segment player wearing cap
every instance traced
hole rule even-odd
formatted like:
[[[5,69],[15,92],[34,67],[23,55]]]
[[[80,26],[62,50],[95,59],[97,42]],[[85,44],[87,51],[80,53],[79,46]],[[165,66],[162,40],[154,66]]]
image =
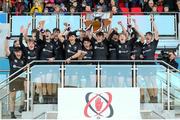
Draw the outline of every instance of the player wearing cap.
[[[12,81],[9,86],[10,92],[10,106],[11,118],[16,118],[15,114],[14,113],[15,109],[16,91],[23,90],[25,93],[26,91],[26,85],[25,78],[21,77],[18,76],[23,72],[23,70],[19,72],[18,73],[14,74],[16,72],[26,65],[26,62],[24,58],[23,53],[20,47],[14,47],[13,53],[9,48],[9,44],[8,39],[9,41],[10,37],[6,37],[7,41],[6,39],[5,46],[5,51],[7,58],[8,56],[10,67],[10,75],[15,74],[10,78],[10,82],[12,79]],[[22,100],[21,106],[24,106],[24,101]]]

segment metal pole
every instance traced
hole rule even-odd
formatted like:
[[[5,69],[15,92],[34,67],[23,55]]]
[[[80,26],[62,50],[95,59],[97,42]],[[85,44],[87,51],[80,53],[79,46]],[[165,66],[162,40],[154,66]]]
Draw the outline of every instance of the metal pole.
[[[59,28],[59,23],[58,25],[59,21],[59,15],[58,14],[54,14],[56,15],[56,28]]]
[[[175,35],[175,39],[178,39],[178,22],[177,21],[178,14],[176,15],[175,13],[174,15],[174,20],[175,22],[174,27]]]
[[[83,15],[81,13],[80,18],[80,28],[84,29],[83,28]]]
[[[2,101],[0,99],[0,119],[2,119],[2,107],[3,109],[2,105]]]
[[[29,69],[29,77],[31,79],[30,84],[31,87],[30,88],[31,90],[30,90],[31,91],[31,98],[30,98],[30,101],[31,101],[31,110],[33,106],[34,94],[35,93],[35,89],[33,89],[34,86],[33,86],[33,80],[32,80],[32,71]],[[30,67],[29,67],[30,68]]]
[[[12,15],[10,15],[10,28],[12,28]],[[12,29],[10,29],[10,35],[12,35]]]
[[[180,57],[180,45],[179,44],[177,49],[177,56]],[[180,28],[180,25],[179,25]],[[180,29],[179,30],[180,30]],[[180,36],[180,35],[179,36]],[[180,37],[179,37],[180,38]]]
[[[167,102],[168,107],[167,105],[168,109],[169,112],[170,108],[170,71],[168,66],[167,73],[167,92],[168,102],[167,100],[168,104]]]
[[[161,86],[162,86],[161,90],[162,88],[161,92],[162,98],[161,97],[162,101],[161,99],[162,103],[162,106],[164,106],[164,105],[163,101],[164,103],[163,96],[164,98],[163,93],[163,81],[161,81]]]
[[[180,13],[175,13],[178,14],[178,18],[179,20],[177,24],[178,26],[177,30],[178,28],[178,37],[180,40]]]
[[[136,87],[136,68],[135,63],[134,61],[133,68],[133,81],[132,85],[134,85],[131,87]]]
[[[64,88],[64,65],[62,61],[61,70],[61,88]]]
[[[30,75],[29,77],[30,72],[30,68],[28,63],[27,68],[27,111],[29,111],[29,89],[30,85],[29,87],[30,79],[29,81]]]
[[[32,29],[35,29],[36,27],[36,19],[33,13],[32,18]]]
[[[100,88],[100,66],[98,61],[97,70],[97,88]]]

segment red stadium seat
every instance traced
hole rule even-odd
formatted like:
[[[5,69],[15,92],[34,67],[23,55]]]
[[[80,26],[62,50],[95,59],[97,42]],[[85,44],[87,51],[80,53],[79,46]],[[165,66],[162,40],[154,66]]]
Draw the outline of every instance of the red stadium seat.
[[[144,13],[141,13],[142,11],[143,10],[139,7],[132,7],[131,10],[131,12],[136,14],[137,15],[142,15]]]
[[[157,6],[157,12],[163,12],[164,11],[164,7],[162,6]]]
[[[132,9],[131,7],[131,12],[136,12],[134,13],[142,12],[141,8],[139,7],[133,7]]]
[[[127,11],[128,12],[129,12],[129,8],[123,7],[121,7],[120,10],[122,11],[123,15],[128,15]]]

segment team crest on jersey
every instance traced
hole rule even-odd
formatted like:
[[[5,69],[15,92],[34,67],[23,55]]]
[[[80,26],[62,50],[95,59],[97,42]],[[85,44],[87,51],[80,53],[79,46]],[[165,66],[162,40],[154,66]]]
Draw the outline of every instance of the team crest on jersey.
[[[17,63],[17,60],[15,58],[14,62]]]
[[[78,47],[74,46],[74,49],[77,50],[77,48]]]
[[[67,51],[68,53],[71,52],[69,49]]]
[[[16,68],[18,66],[14,65],[13,64],[13,68]]]

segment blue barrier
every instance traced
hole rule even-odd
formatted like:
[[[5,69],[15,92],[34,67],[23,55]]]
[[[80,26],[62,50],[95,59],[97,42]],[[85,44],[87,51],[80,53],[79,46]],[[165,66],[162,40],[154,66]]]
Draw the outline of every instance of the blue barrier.
[[[176,60],[178,64],[178,68],[180,71],[180,58],[177,58]]]
[[[7,13],[0,13],[0,23],[7,23],[8,21],[7,17]]]
[[[67,23],[69,23],[71,27],[71,31],[74,31],[79,29],[80,27],[80,15],[73,15],[75,16],[69,15],[60,15],[59,18],[59,27],[61,31],[64,31],[64,25],[62,24]]]
[[[32,16],[12,16],[12,35],[15,36],[20,35],[20,28],[23,24],[24,27],[26,27],[28,26],[28,22],[32,22]],[[31,35],[32,25],[32,23],[30,29],[29,27],[28,35]]]
[[[175,18],[174,17],[176,16],[172,15],[155,15],[154,20],[155,18],[155,22],[156,24],[160,35],[175,35],[175,27],[176,29],[175,22]]]
[[[40,21],[45,21],[44,27],[45,29],[49,29],[51,31],[55,28],[56,28],[57,25],[55,24],[57,23],[56,20],[56,16],[55,15],[51,15],[50,17],[50,15],[46,16],[45,16],[40,15],[36,16],[36,29],[38,26]]]
[[[8,73],[9,69],[9,63],[8,59],[2,58],[0,58],[0,82],[1,82],[6,79],[9,75],[9,71]]]
[[[0,58],[0,70],[9,70],[9,60],[5,58]]]
[[[63,25],[65,22],[70,24],[71,26],[71,30],[73,31],[78,29],[82,26],[81,25],[84,27],[83,19],[81,22],[81,15],[66,15],[60,14],[58,15],[39,15],[33,18],[36,20],[33,20],[32,16],[12,16],[12,35],[19,35],[19,30],[21,25],[27,26],[28,22],[31,21],[32,21],[34,26],[31,26],[28,34],[30,35],[30,34],[32,27],[35,28],[37,28],[39,21],[44,20],[45,20],[45,29],[50,29],[52,32],[53,28],[59,27],[62,32],[64,29],[64,25]],[[160,35],[171,35],[175,36],[176,34],[176,24],[178,23],[175,23],[175,16],[174,14],[172,15],[154,15],[156,26],[157,24],[158,30]],[[135,18],[139,27],[139,30],[143,33],[147,33],[145,32],[151,31],[152,26],[150,22],[150,15],[131,15],[131,18]],[[120,30],[118,31],[121,32],[121,28],[120,27],[117,23],[120,19],[122,21],[125,27],[127,27],[127,16],[123,15],[114,15],[112,18],[112,23],[111,25],[113,28],[116,27]]]

